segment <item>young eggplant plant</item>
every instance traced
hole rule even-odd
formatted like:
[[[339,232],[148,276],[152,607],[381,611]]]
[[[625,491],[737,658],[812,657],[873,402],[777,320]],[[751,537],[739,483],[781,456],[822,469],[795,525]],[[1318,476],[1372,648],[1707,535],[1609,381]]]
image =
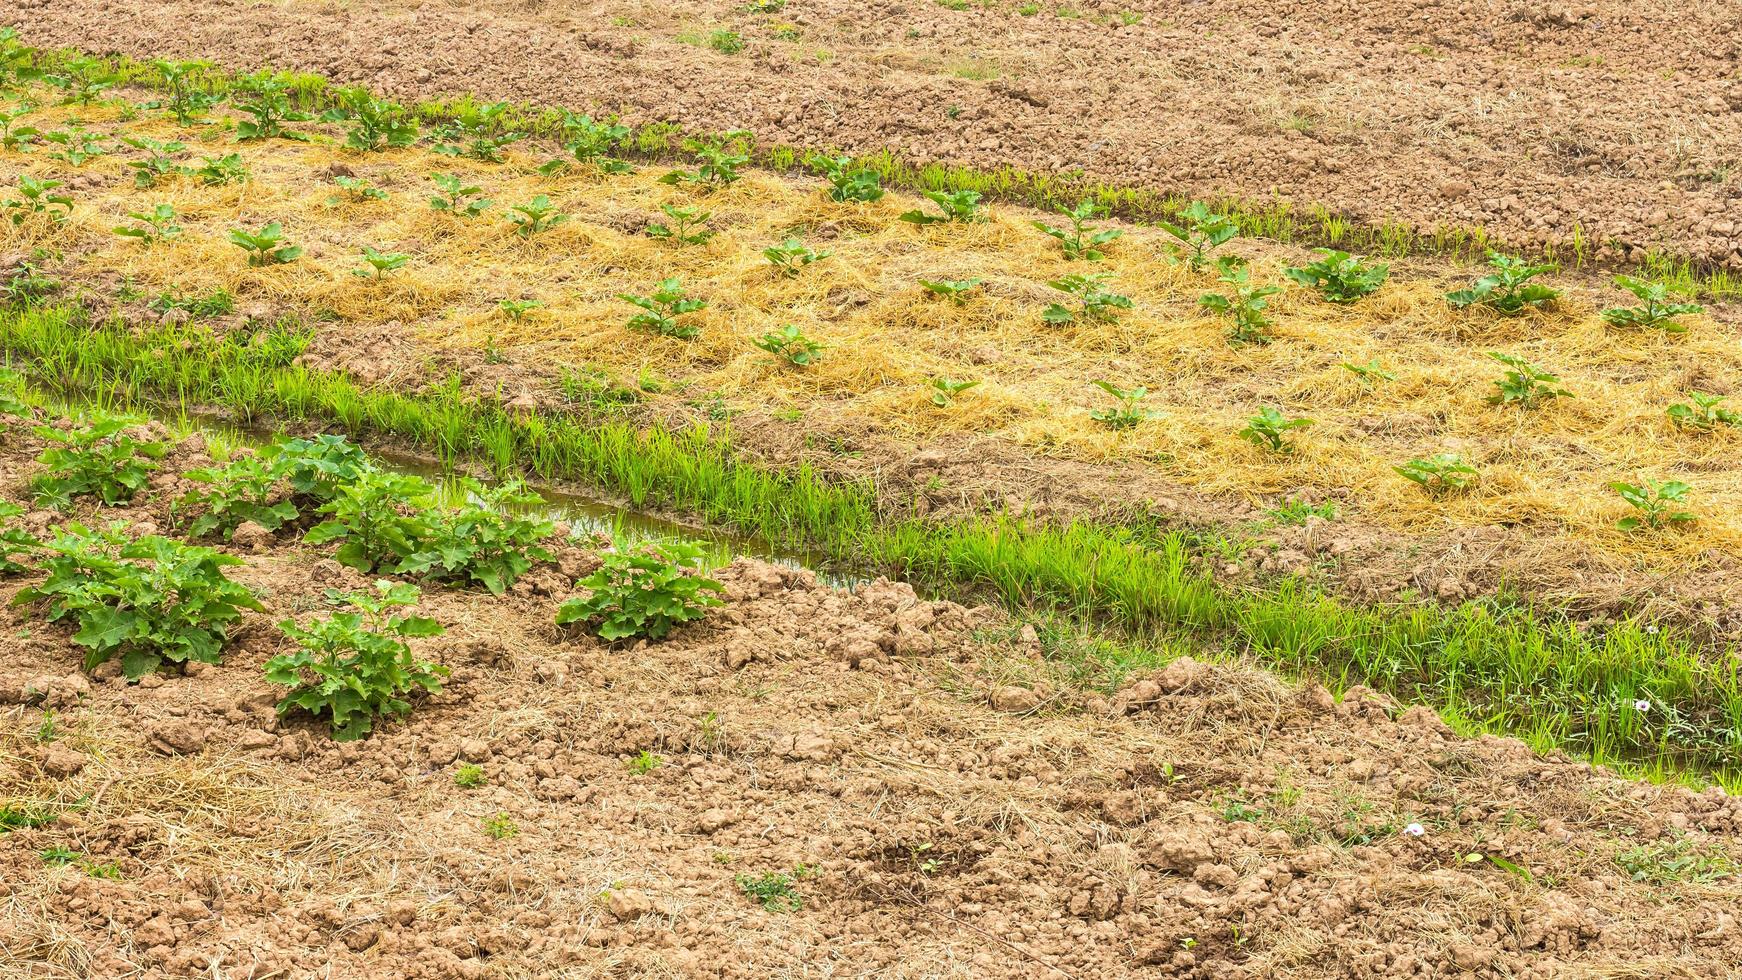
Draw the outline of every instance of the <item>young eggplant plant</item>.
[[[508,128],[507,117],[510,107],[505,101],[478,106],[469,104],[435,134],[436,144],[432,152],[449,156],[464,157],[485,162],[502,163],[502,152],[509,146],[525,138],[527,134]]]
[[[394,103],[376,99],[366,90],[359,87],[345,87],[334,93],[337,103],[320,116],[321,121],[332,123],[351,123],[346,135],[345,147],[355,151],[366,153],[412,146],[417,140],[421,129],[404,108]]]
[[[434,182],[441,193],[430,197],[429,202],[432,210],[469,218],[478,217],[493,203],[490,199],[480,197],[481,187],[466,184],[458,175],[431,173],[428,178]]]
[[[236,111],[252,116],[251,120],[239,122],[236,127],[237,141],[251,141],[278,138],[302,141],[309,140],[308,135],[284,128],[284,123],[309,121],[314,118],[312,114],[295,109],[291,103],[288,86],[276,76],[264,75],[253,80],[234,104]]]
[[[1081,318],[1089,321],[1110,322],[1116,319],[1118,310],[1130,310],[1133,305],[1129,298],[1104,288],[1104,284],[1113,274],[1103,272],[1084,275],[1070,274],[1047,283],[1053,288],[1073,297],[1081,306],[1076,311],[1057,303],[1051,304],[1043,311],[1042,318],[1049,325],[1062,326]]]
[[[1264,315],[1268,297],[1281,292],[1280,287],[1270,285],[1255,287],[1250,284],[1250,272],[1244,261],[1226,255],[1217,261],[1220,281],[1232,287],[1231,294],[1210,293],[1200,296],[1200,306],[1232,319],[1233,325],[1227,334],[1229,342],[1234,345],[1267,344],[1273,339],[1269,331],[1272,322]]]
[[[957,380],[946,377],[933,378],[931,384],[932,390],[931,399],[933,404],[940,408],[952,407],[958,397],[967,391],[981,384],[980,380]]]
[[[1655,329],[1670,333],[1684,333],[1689,328],[1677,318],[1704,312],[1704,306],[1692,303],[1675,303],[1670,301],[1670,294],[1685,290],[1661,282],[1645,280],[1625,275],[1617,275],[1614,279],[1615,285],[1628,291],[1641,301],[1641,306],[1607,308],[1600,313],[1605,322],[1614,327]]]
[[[159,72],[162,86],[167,93],[167,99],[149,104],[148,108],[167,109],[181,126],[190,126],[203,121],[204,114],[223,102],[225,96],[201,88],[197,80],[210,63],[197,61],[177,61],[159,58],[149,64]]]
[[[1505,316],[1515,316],[1554,300],[1560,294],[1557,290],[1531,281],[1534,277],[1558,269],[1554,264],[1530,264],[1521,259],[1489,250],[1487,256],[1493,272],[1477,279],[1470,288],[1446,293],[1446,299],[1455,309],[1481,305]]]
[[[147,154],[146,159],[130,161],[128,165],[134,170],[134,185],[141,190],[155,187],[158,181],[169,176],[189,173],[189,169],[176,162],[175,155],[187,151],[187,145],[178,141],[161,142],[140,137],[120,137],[121,143]]]
[[[692,324],[680,322],[678,318],[686,314],[702,310],[709,304],[703,299],[687,297],[679,279],[672,277],[658,282],[652,295],[618,294],[618,298],[644,310],[629,320],[628,327],[680,339],[692,339],[699,335],[699,327]]]
[[[1109,409],[1092,409],[1089,414],[1092,419],[1114,430],[1121,430],[1135,427],[1145,421],[1157,417],[1159,413],[1139,407],[1140,401],[1149,395],[1146,386],[1137,386],[1130,389],[1124,389],[1104,380],[1096,380],[1091,383],[1115,399],[1116,407]]]
[[[863,167],[855,167],[853,158],[846,156],[829,156],[813,152],[806,161],[813,171],[821,174],[831,187],[827,195],[831,201],[842,202],[869,203],[881,199],[885,193],[881,186],[881,179],[876,171]]]
[[[810,248],[797,238],[788,238],[780,244],[764,249],[762,254],[783,277],[796,277],[806,266],[829,257],[833,253],[827,250],[817,251]]]
[[[796,325],[787,324],[781,330],[768,332],[755,340],[753,345],[796,367],[808,367],[820,359],[823,345],[805,336]]]
[[[172,205],[160,202],[149,212],[131,212],[128,216],[138,224],[117,226],[113,230],[116,235],[134,239],[147,246],[164,242],[179,236],[182,230],[176,222],[177,215]]]
[[[1124,231],[1117,229],[1098,230],[1090,223],[1107,215],[1107,209],[1093,200],[1084,199],[1075,208],[1059,212],[1070,222],[1070,228],[1061,228],[1039,220],[1031,222],[1034,227],[1059,242],[1066,260],[1080,260],[1097,261],[1105,257],[1102,247],[1120,238]]]
[[[1696,521],[1696,515],[1681,508],[1692,487],[1681,481],[1660,482],[1645,478],[1640,485],[1619,481],[1608,485],[1634,510],[1634,514],[1617,521],[1617,528],[1630,531],[1645,528],[1655,530]]]
[[[371,278],[378,283],[386,273],[403,268],[409,261],[410,256],[404,253],[382,252],[368,246],[362,246],[361,255],[367,267],[352,270],[353,276]]]
[[[1326,301],[1339,304],[1350,304],[1377,291],[1388,277],[1388,264],[1367,265],[1359,258],[1335,249],[1320,248],[1315,250],[1322,255],[1321,259],[1302,267],[1288,267],[1283,272],[1288,278],[1306,287],[1317,290]]]
[[[593,166],[604,173],[624,173],[631,169],[628,164],[609,155],[612,150],[629,139],[633,133],[628,126],[621,125],[615,117],[598,122],[588,115],[576,115],[564,109],[563,116],[563,146],[572,160],[579,164]],[[539,169],[548,175],[568,166],[568,160],[557,158]]]
[[[1430,457],[1413,459],[1404,464],[1392,467],[1398,474],[1422,487],[1435,497],[1467,488],[1477,478],[1477,469],[1468,463],[1459,455],[1451,453],[1439,453]]]
[[[750,135],[748,131],[737,130],[723,134],[718,139],[685,141],[685,147],[696,157],[697,165],[694,170],[673,170],[661,177],[660,183],[670,185],[691,184],[712,191],[727,187],[741,179],[739,169],[749,163]]]
[[[670,222],[649,222],[644,233],[649,237],[675,242],[680,245],[703,245],[717,233],[705,226],[712,216],[712,212],[701,210],[692,206],[680,206],[669,204],[661,204],[661,210]]]
[[[898,220],[918,225],[955,222],[974,223],[986,220],[986,215],[981,205],[981,194],[970,189],[951,192],[923,191],[922,195],[940,208],[942,214],[928,214],[917,209],[902,213]]]
[[[1289,418],[1273,407],[1264,405],[1258,413],[1247,420],[1247,425],[1237,433],[1239,437],[1271,451],[1285,454],[1294,452],[1294,446],[1288,442],[1288,432],[1312,426],[1315,422],[1309,418]]]
[[[1689,403],[1677,403],[1670,406],[1665,412],[1678,427],[1699,430],[1711,430],[1720,425],[1729,426],[1742,426],[1742,414],[1722,407],[1721,403],[1726,400],[1725,396],[1714,395],[1691,390],[1688,394]]]
[[[247,252],[249,267],[269,266],[292,262],[302,254],[303,248],[284,242],[281,222],[269,222],[253,233],[242,229],[231,229],[228,234],[228,241]]]
[[[1176,240],[1174,248],[1176,260],[1185,262],[1193,271],[1204,269],[1211,261],[1211,253],[1238,235],[1238,225],[1229,216],[1213,213],[1202,201],[1193,201],[1180,212],[1178,222],[1158,222],[1159,226]]]
[[[1499,352],[1490,352],[1488,356],[1509,368],[1500,379],[1492,382],[1498,391],[1488,400],[1493,404],[1502,405],[1515,404],[1527,409],[1534,408],[1551,399],[1559,397],[1572,397],[1572,392],[1557,386],[1560,379],[1517,356]]]
[[[28,174],[21,174],[18,179],[17,193],[19,197],[7,200],[4,205],[10,216],[11,221],[16,227],[38,216],[44,217],[53,224],[60,224],[69,217],[74,205],[73,199],[67,195],[54,192],[63,185],[61,181],[51,180],[40,180]]]
[[[529,239],[538,234],[543,233],[569,220],[569,215],[558,211],[547,195],[539,194],[525,204],[510,206],[510,220],[515,226],[515,232],[522,238]]]

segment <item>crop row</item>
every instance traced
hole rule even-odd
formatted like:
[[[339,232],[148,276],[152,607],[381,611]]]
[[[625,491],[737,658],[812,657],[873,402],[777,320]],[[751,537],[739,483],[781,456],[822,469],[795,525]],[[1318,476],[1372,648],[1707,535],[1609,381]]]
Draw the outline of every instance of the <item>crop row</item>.
[[[938,163],[914,164],[886,151],[859,157],[859,164],[879,175],[885,183],[920,191],[975,190],[986,196],[1052,210],[1088,198],[1123,218],[1146,222],[1175,219],[1189,204],[1189,197],[1153,189],[1098,181],[1080,172],[1057,174],[1032,172],[1010,167],[987,170]],[[1246,201],[1230,198],[1218,202],[1219,209],[1231,214],[1243,233],[1282,242],[1297,242],[1379,252],[1387,255],[1434,254],[1476,257],[1497,246],[1481,228],[1438,227],[1424,234],[1396,222],[1367,224],[1319,207],[1297,208],[1287,201]],[[124,56],[98,57],[76,51],[35,51],[14,40],[0,43],[0,52],[12,67],[68,79],[67,91],[105,90],[121,85],[143,85],[163,90],[174,104],[209,107],[256,85],[263,74],[234,75],[215,69],[209,62],[139,61]],[[1648,277],[1673,279],[1682,286],[1716,296],[1733,295],[1742,290],[1727,273],[1652,250],[1636,251],[1638,271]],[[265,73],[286,82],[292,108],[325,111],[343,102],[354,89],[331,85],[321,76],[305,73]],[[643,159],[660,159],[694,136],[669,123],[654,123],[635,128],[625,127],[624,153]],[[495,114],[495,124],[506,132],[558,135],[568,114],[560,110],[511,106]],[[426,101],[406,108],[404,117],[438,125],[474,114],[480,106],[470,98]],[[1566,244],[1544,244],[1543,258],[1583,267],[1593,262],[1596,244],[1575,228]],[[755,161],[776,170],[791,170],[817,150],[776,145],[755,148]]]
[[[374,593],[326,592],[334,613],[304,623],[286,619],[277,625],[294,648],[265,665],[267,680],[290,688],[277,707],[326,717],[337,739],[368,735],[377,717],[407,712],[411,691],[438,691],[447,668],[415,657],[407,640],[442,633],[441,624],[406,612],[420,599],[415,581],[503,594],[533,566],[552,562],[553,522],[523,514],[542,500],[514,481],[490,487],[466,480],[462,504],[438,507],[433,487],[420,478],[384,471],[340,435],[279,441],[258,454],[241,450],[223,464],[182,474],[200,486],[171,501],[172,520],[191,539],[229,540],[245,524],[265,533],[300,530],[305,545],[333,545],[337,562],[379,577]],[[46,619],[74,627],[73,642],[85,648],[86,670],[116,659],[129,680],[191,662],[219,664],[230,628],[246,610],[264,611],[254,594],[225,573],[243,560],[208,547],[161,535],[130,536],[122,522],[96,528],[68,520],[41,538],[14,524],[0,529],[0,574],[45,576],[19,593],[16,602],[38,605]],[[555,610],[556,624],[585,626],[607,641],[644,637],[658,639],[719,603],[720,584],[697,573],[700,548],[677,543],[605,554],[598,569],[575,584],[586,592]],[[47,443],[29,485],[38,505],[63,510],[89,500],[97,509],[134,503],[143,495],[171,444],[141,434],[140,419],[98,412],[36,424],[32,432]],[[0,417],[30,420],[35,412],[19,395],[22,379],[9,371],[0,377]],[[3,502],[0,520],[14,521],[26,512],[19,504]]]
[[[1222,250],[1240,231],[1234,219],[1194,202],[1161,228],[1174,240],[1174,259],[1194,271],[1213,270],[1224,289],[1203,294],[1198,305],[1228,319],[1230,344],[1265,344],[1273,341],[1265,305],[1280,286],[1254,284],[1246,260]],[[1554,301],[1558,292],[1537,280],[1553,267],[1491,252],[1492,272],[1445,296],[1453,307],[1485,307],[1502,316],[1516,316]],[[359,154],[406,146],[421,139],[419,128],[397,107],[348,89],[322,119],[347,125],[345,145]],[[1353,304],[1383,288],[1389,269],[1337,250],[1322,249],[1319,261],[1284,269],[1286,277],[1336,304]],[[1108,272],[1084,271],[1048,281],[1061,298],[1041,311],[1041,321],[1054,326],[1107,323],[1134,304],[1113,289]],[[184,144],[121,136],[121,142],[145,155],[131,162],[139,188],[182,177],[213,184],[247,179],[247,167],[239,153],[207,158],[199,168],[179,162]],[[677,339],[694,339],[699,330],[687,317],[710,305],[673,277],[658,282],[648,293],[622,293],[618,298],[638,309],[625,326]],[[565,155],[539,168],[547,173],[582,165],[613,174],[628,167],[612,153],[630,136],[626,126],[570,115],[563,122]],[[1682,332],[1699,305],[1674,301],[1669,284],[1621,276],[1615,282],[1635,295],[1639,305],[1605,309],[1602,318],[1612,326]],[[1105,210],[1090,200],[1062,212],[1060,222],[1032,221],[1036,230],[1057,241],[1064,259],[1092,266],[1114,248],[1123,231],[1098,226]],[[309,119],[294,108],[284,82],[267,76],[234,106],[250,117],[234,130],[238,142],[302,137],[286,124]],[[1681,481],[1640,478],[1608,484],[1636,513],[1617,522],[1628,528],[1686,523],[1693,514],[1680,506],[1691,488]],[[493,162],[524,134],[501,130],[498,119],[507,106],[495,103],[437,132],[435,152]],[[707,191],[732,185],[749,159],[748,147],[736,136],[723,141],[693,143],[693,168],[670,171],[662,181]],[[1504,367],[1493,402],[1528,409],[1571,393],[1554,374],[1511,353],[1491,352]],[[109,150],[91,133],[43,132],[20,124],[30,110],[24,106],[7,114],[6,146],[24,152],[37,145],[70,167]],[[15,224],[63,221],[75,203],[56,182],[25,174],[5,206]],[[1462,490],[1477,477],[1476,468],[1456,453],[1437,452],[1396,462],[1395,472],[1437,494]],[[884,196],[878,175],[844,156],[812,158],[833,201],[866,203]],[[227,236],[253,266],[291,265],[303,254],[275,221],[257,228],[231,227]],[[917,226],[977,223],[987,216],[977,191],[926,192],[937,211],[906,211],[899,219]],[[1134,428],[1155,415],[1141,406],[1148,389],[1126,381],[1094,380],[1115,404],[1090,415],[1113,430]],[[480,219],[494,202],[456,175],[436,173],[429,208],[464,219]],[[645,233],[681,245],[707,242],[709,212],[695,206],[667,204]],[[824,346],[790,323],[751,342],[797,370],[810,367],[826,356]],[[1288,434],[1314,424],[1312,418],[1288,418],[1277,407],[1261,406],[1237,435],[1278,453],[1292,449]],[[1694,390],[1666,411],[1677,423],[1696,430],[1735,425],[1739,417],[1716,395]],[[832,254],[791,237],[761,250],[774,276],[797,277]],[[569,219],[543,194],[506,209],[514,234],[531,240]],[[114,231],[148,248],[182,234],[172,205],[159,204]],[[363,245],[355,275],[378,283],[412,262],[408,254]],[[211,107],[212,98],[171,85],[171,99],[160,108],[190,122]],[[931,379],[931,402],[947,409],[979,381],[940,375]],[[980,280],[920,280],[919,285],[942,302],[963,303]],[[1382,363],[1342,364],[1370,387],[1395,379]],[[53,77],[69,100],[96,99],[105,90],[98,84]],[[44,281],[27,270],[6,286],[16,299],[40,294]],[[387,193],[342,174],[335,180],[341,193],[367,200]],[[505,299],[498,303],[502,316],[517,320],[542,304],[537,300]],[[164,63],[165,80],[172,83],[186,67]]]

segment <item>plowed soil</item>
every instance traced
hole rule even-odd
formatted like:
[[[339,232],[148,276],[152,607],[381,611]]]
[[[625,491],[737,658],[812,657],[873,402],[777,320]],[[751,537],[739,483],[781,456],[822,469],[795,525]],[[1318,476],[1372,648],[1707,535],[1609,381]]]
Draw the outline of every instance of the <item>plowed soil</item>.
[[[1473,3],[1380,2],[1280,5],[1252,0],[1062,4],[878,2],[795,0],[766,15],[727,2],[674,2],[246,3],[229,0],[18,0],[0,19],[23,29],[29,43],[152,56],[197,56],[234,68],[308,69],[405,97],[460,93],[621,111],[632,121],[668,120],[699,128],[751,128],[763,139],[863,151],[896,149],[914,158],[1057,172],[1079,168],[1106,179],[1201,195],[1222,192],[1322,205],[1363,220],[1399,220],[1421,229],[1478,224],[1517,246],[1582,238],[1608,255],[1651,246],[1742,269],[1742,83],[1737,77],[1742,38],[1734,8],[1721,4],[1483,0]],[[707,45],[717,31],[734,31],[744,49],[728,55]]]
[[[1402,711],[1359,689],[1337,704],[1322,687],[1289,688],[1260,673],[1185,659],[1122,677],[1087,666],[1067,675],[1032,636],[991,612],[920,600],[904,585],[878,581],[849,594],[819,585],[809,573],[742,560],[720,572],[730,603],[663,642],[614,647],[554,629],[550,612],[593,556],[572,546],[502,597],[429,588],[420,610],[449,626],[418,651],[453,668],[447,688],[362,742],[338,745],[306,717],[278,717],[260,665],[285,645],[272,622],[317,611],[321,589],[368,584],[311,549],[254,534],[237,573],[270,607],[240,624],[223,665],[127,684],[109,664],[87,679],[68,631],[9,605],[0,642],[0,782],[8,809],[47,821],[0,834],[0,975],[24,977],[1137,977],[1544,977],[1613,975],[1725,977],[1742,958],[1734,870],[1742,803],[1723,794],[1637,784],[1500,739],[1461,740],[1424,708]],[[0,464],[0,488],[17,500],[34,446],[14,435]],[[185,486],[176,470],[206,462],[197,442],[184,444],[152,485],[158,502]],[[778,909],[751,900],[744,885],[770,874],[791,876]],[[168,525],[163,504],[110,512],[143,534]],[[455,786],[464,764],[480,767],[480,785]]]

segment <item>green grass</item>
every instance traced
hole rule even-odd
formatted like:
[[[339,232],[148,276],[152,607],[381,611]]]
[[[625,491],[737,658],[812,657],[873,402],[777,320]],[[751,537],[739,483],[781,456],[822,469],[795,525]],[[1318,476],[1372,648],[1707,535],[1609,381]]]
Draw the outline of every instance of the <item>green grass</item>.
[[[1193,549],[1201,539],[1149,521],[1045,523],[998,515],[944,521],[905,518],[880,511],[875,486],[831,480],[808,467],[776,472],[737,458],[725,432],[638,427],[605,410],[558,413],[509,412],[496,400],[468,395],[454,378],[413,393],[372,389],[338,373],[313,371],[292,362],[305,343],[297,329],[282,327],[252,343],[229,343],[194,325],[134,331],[59,307],[0,312],[0,347],[43,387],[78,397],[222,406],[245,420],[305,420],[401,442],[447,458],[473,457],[548,479],[578,479],[627,498],[632,507],[673,509],[776,542],[817,548],[864,571],[888,571],[959,597],[991,596],[1019,610],[1058,614],[1137,639],[1124,653],[1100,651],[1094,659],[1142,665],[1150,650],[1191,646],[1259,662],[1295,675],[1318,677],[1335,690],[1361,683],[1434,708],[1462,731],[1513,734],[1540,749],[1558,748],[1655,778],[1690,778],[1702,772],[1730,786],[1742,785],[1742,683],[1734,656],[1705,654],[1692,639],[1629,622],[1588,630],[1553,614],[1493,599],[1447,609],[1420,603],[1391,608],[1351,606],[1292,578],[1263,588],[1232,588],[1212,581]]]
[[[1441,255],[1479,261],[1489,248],[1579,268],[1596,267],[1596,245],[1577,228],[1566,241],[1531,250],[1505,243],[1478,227],[1442,226],[1424,232],[1396,222],[1365,222],[1320,206],[1298,207],[1284,199],[1256,200],[1227,196],[1206,200],[1212,208],[1235,219],[1242,235],[1316,246],[1329,246],[1376,256]],[[1054,211],[1091,198],[1119,218],[1144,223],[1175,219],[1192,197],[1156,188],[1091,179],[1081,172],[1045,173],[1007,166],[991,169],[912,161],[886,150],[860,157],[856,165],[876,171],[887,185],[914,190],[976,190],[986,198]],[[1717,266],[1653,250],[1640,263],[1607,263],[1604,267],[1631,272],[1712,298],[1742,297],[1742,279]],[[635,130],[623,154],[648,161],[666,162],[682,155],[685,139],[721,137],[668,123],[654,123]],[[321,75],[304,72],[277,73],[300,109],[321,110],[333,107],[338,88]],[[561,134],[562,111],[549,107],[516,105],[497,119],[499,127],[549,138]],[[470,113],[479,104],[469,96],[421,101],[408,110],[427,125],[439,125]],[[800,170],[811,152],[830,148],[759,144],[753,151],[753,162],[776,171]],[[121,83],[158,88],[162,77],[150,64],[122,55],[102,56]],[[191,80],[195,88],[226,94],[250,77],[207,66]],[[35,52],[38,66],[50,71],[70,58],[93,56],[74,49]]]

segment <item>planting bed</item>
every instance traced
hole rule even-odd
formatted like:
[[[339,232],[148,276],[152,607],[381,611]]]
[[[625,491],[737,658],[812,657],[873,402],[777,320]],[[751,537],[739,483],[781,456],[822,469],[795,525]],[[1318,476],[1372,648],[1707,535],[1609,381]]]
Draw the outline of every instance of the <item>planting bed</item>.
[[[897,149],[913,158],[1055,173],[1079,168],[1100,179],[1200,196],[1222,193],[1324,206],[1368,222],[1399,221],[1417,229],[1477,225],[1520,247],[1551,241],[1606,258],[1653,247],[1734,269],[1742,266],[1742,95],[1733,12],[1720,4],[1484,2],[1424,5],[1405,1],[1284,7],[1244,0],[1195,3],[912,2],[863,4],[802,0],[759,6],[717,3],[432,3],[20,0],[4,18],[30,33],[32,43],[134,55],[210,58],[231,69],[307,69],[405,98],[466,93],[605,111],[717,130],[749,126],[763,139],[870,152]]]
[[[1225,289],[1213,273],[1172,263],[1167,235],[1129,226],[1101,262],[1071,261],[1031,223],[1059,216],[998,206],[985,222],[914,227],[897,216],[929,202],[893,193],[874,203],[830,202],[818,182],[757,173],[712,194],[659,183],[670,167],[546,176],[535,169],[561,151],[533,140],[509,147],[501,164],[450,158],[415,148],[361,156],[328,142],[235,142],[229,127],[186,128],[115,106],[43,107],[30,118],[45,131],[76,118],[89,129],[187,144],[174,157],[192,164],[239,150],[250,179],[215,187],[183,174],[137,188],[126,148],[68,171],[42,154],[10,157],[18,173],[65,177],[75,206],[69,221],[0,228],[9,264],[33,260],[142,322],[185,323],[187,310],[161,312],[160,296],[232,295],[236,312],[194,319],[230,333],[281,316],[317,323],[306,363],[403,389],[461,378],[469,389],[520,408],[573,409],[578,398],[634,418],[730,426],[735,447],[774,466],[805,463],[837,477],[875,479],[883,511],[959,515],[996,507],[1058,519],[1147,511],[1252,539],[1225,552],[1225,576],[1309,574],[1364,600],[1427,597],[1454,602],[1511,587],[1599,619],[1643,612],[1728,635],[1742,588],[1733,557],[1742,541],[1742,427],[1687,430],[1665,414],[1692,391],[1742,391],[1741,329],[1729,314],[1686,316],[1687,334],[1609,327],[1598,313],[1626,295],[1592,277],[1563,277],[1564,297],[1550,310],[1514,318],[1450,307],[1442,296],[1478,273],[1421,259],[1399,265],[1376,296],[1342,307],[1295,285],[1270,300],[1273,343],[1232,345],[1227,320],[1199,307],[1201,294]],[[1611,482],[1684,479],[1698,522],[1659,533],[1627,533],[1615,525],[1630,512]],[[1133,304],[1108,320],[1052,325],[1043,313],[1063,296],[1048,281],[1095,269]],[[1505,368],[1489,356],[1516,353],[1557,374],[1573,395],[1534,410],[1486,404]],[[697,336],[680,340],[631,329],[624,294],[649,295],[668,276],[708,306],[677,319]],[[1400,477],[1393,467],[1447,451],[1481,470],[1471,491],[1438,498]],[[225,235],[276,221],[302,254],[294,263],[256,269]],[[1305,249],[1240,238],[1222,248],[1251,260],[1254,283],[1286,284],[1282,269],[1312,258]],[[1248,418],[1268,406],[1315,423],[1275,453],[1240,438]],[[1153,422],[1116,430],[1093,417],[1114,402],[1096,383],[1147,387]],[[455,173],[493,205],[476,219],[432,210],[432,172]],[[117,221],[172,205],[182,236],[149,248],[113,233]],[[700,209],[713,238],[687,246],[647,236],[665,206]],[[815,363],[797,368],[753,343],[790,323],[824,347]],[[569,219],[532,239],[516,234],[507,209],[543,194]],[[828,257],[783,276],[761,252],[793,237]],[[958,304],[926,292],[925,280],[980,281]],[[361,257],[364,246],[406,256],[403,267],[374,276]],[[978,383],[945,408],[933,403],[937,378]],[[359,198],[334,182],[358,179],[386,198]],[[1393,380],[1361,378],[1347,367],[1375,363]],[[504,300],[538,303],[516,318],[500,309]],[[300,127],[342,141],[341,128]]]
[[[1064,634],[1020,629],[995,611],[920,600],[905,586],[878,581],[850,594],[818,585],[812,574],[744,559],[720,571],[728,605],[659,643],[614,647],[551,626],[552,610],[597,558],[590,546],[565,545],[503,598],[427,586],[417,611],[448,626],[446,636],[414,641],[417,654],[452,667],[444,689],[365,741],[339,744],[303,714],[278,718],[260,665],[287,645],[273,622],[317,613],[323,588],[368,589],[368,580],[283,531],[224,548],[246,562],[231,573],[266,605],[237,624],[223,663],[129,685],[113,662],[86,678],[69,629],[43,622],[37,606],[9,607],[0,652],[0,770],[11,831],[0,835],[0,973],[40,977],[343,975],[389,977],[888,975],[989,977],[1554,976],[1623,964],[1644,975],[1720,976],[1741,954],[1732,888],[1742,810],[1731,796],[1631,783],[1504,739],[1457,739],[1430,714],[1357,690],[1337,704],[1322,687],[1291,688],[1264,674],[1181,659],[1156,672],[1139,657]],[[67,517],[126,520],[136,533],[174,532],[168,501],[195,487],[179,473],[208,462],[197,438],[174,448],[136,506],[25,514],[20,526],[39,531]],[[0,451],[0,490],[24,502],[40,440],[14,432]]]

